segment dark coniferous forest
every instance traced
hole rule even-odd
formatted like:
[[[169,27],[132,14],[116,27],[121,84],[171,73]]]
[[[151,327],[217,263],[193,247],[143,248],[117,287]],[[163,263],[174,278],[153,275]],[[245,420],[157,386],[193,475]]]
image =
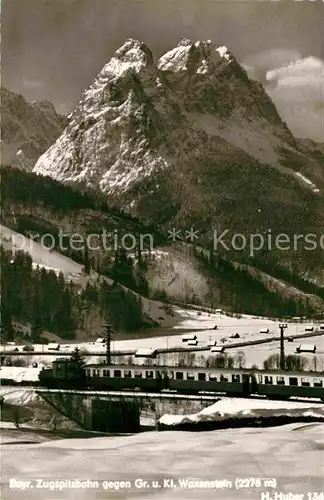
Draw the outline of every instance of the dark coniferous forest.
[[[116,282],[110,286],[104,279],[92,285],[88,284],[84,290],[72,283],[66,283],[61,272],[58,276],[54,271],[32,266],[32,258],[21,250],[14,255],[1,247],[2,288],[1,293],[1,339],[7,341],[13,340],[19,334],[13,324],[17,322],[30,325],[30,341],[39,342],[44,331],[51,332],[64,339],[74,339],[78,330],[90,335],[94,324],[99,324],[103,321],[110,321],[115,331],[136,331],[146,326],[146,321],[144,317],[140,298],[130,291],[126,291]]]

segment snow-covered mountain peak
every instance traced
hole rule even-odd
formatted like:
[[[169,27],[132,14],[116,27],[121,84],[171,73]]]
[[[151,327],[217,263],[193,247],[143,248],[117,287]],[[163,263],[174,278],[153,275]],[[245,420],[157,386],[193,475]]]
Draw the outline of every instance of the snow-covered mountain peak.
[[[117,108],[122,105],[125,105],[126,101],[130,102],[135,95],[139,97],[141,84],[148,87],[152,87],[156,78],[156,67],[153,62],[153,57],[149,48],[143,43],[137,40],[129,38],[114,54],[107,64],[104,66],[88,89],[83,94],[76,109],[72,114],[73,119],[78,119],[81,113],[86,113],[93,116],[93,113],[97,113],[109,108]]]
[[[177,45],[177,47],[186,46],[191,46],[193,43],[191,39],[187,38],[183,38]]]
[[[193,42],[185,39],[161,57],[156,64],[148,47],[137,40],[128,39],[103,68],[88,89],[83,93],[67,127],[55,144],[39,159],[33,170],[38,173],[51,176],[61,181],[78,181],[98,188],[119,200],[137,188],[142,194],[133,198],[143,198],[142,185],[153,184],[147,192],[154,198],[155,178],[163,172],[196,169],[200,171],[203,165],[215,164],[213,175],[226,156],[236,163],[238,158],[254,166],[257,160],[289,174],[294,171],[281,164],[279,148],[297,148],[296,143],[291,133],[278,114],[274,105],[260,84],[248,78],[246,71],[241,67],[227,48],[210,40]]]
[[[151,52],[147,46],[142,42],[129,38],[124,44],[124,45],[117,50],[109,62],[104,67],[102,70],[101,75],[111,79],[111,81],[114,81],[125,75],[128,71],[133,71],[136,73],[140,73],[145,68],[153,64],[153,57]]]
[[[165,54],[160,58],[157,65],[160,71],[172,73],[184,72],[188,71],[191,73],[204,74],[208,72],[214,71],[217,66],[225,59],[229,62],[233,61],[233,57],[225,46],[219,46],[210,40],[193,42],[191,40],[186,38],[181,41],[176,47]]]
[[[54,106],[50,101],[46,100],[42,100],[40,101],[33,101],[31,104],[35,107],[43,111],[43,112],[54,113],[52,114],[56,113],[55,107]]]
[[[136,39],[128,38],[124,44],[120,48],[115,51],[115,57],[121,60],[127,61],[136,61],[136,59],[141,59],[150,64],[154,63],[153,62],[153,56],[149,48],[142,42]]]

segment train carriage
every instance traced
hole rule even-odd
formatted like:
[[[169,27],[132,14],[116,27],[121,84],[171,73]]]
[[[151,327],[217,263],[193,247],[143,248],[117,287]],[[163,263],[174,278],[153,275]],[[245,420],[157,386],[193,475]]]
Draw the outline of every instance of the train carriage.
[[[324,373],[308,372],[267,371],[261,370],[184,367],[160,366],[92,364],[86,366],[82,383],[85,388],[100,390],[115,390],[138,389],[146,391],[157,391],[170,390],[188,394],[196,394],[200,392],[207,392],[220,393],[232,396],[248,397],[250,395],[261,395],[275,399],[288,399],[292,397],[307,397],[324,399]],[[41,375],[40,379],[43,385],[61,387],[64,383],[68,386],[75,383],[75,374],[71,377],[68,363],[64,368],[60,364],[67,360],[58,360],[53,363],[52,379],[50,379],[49,370],[46,371],[46,377]]]

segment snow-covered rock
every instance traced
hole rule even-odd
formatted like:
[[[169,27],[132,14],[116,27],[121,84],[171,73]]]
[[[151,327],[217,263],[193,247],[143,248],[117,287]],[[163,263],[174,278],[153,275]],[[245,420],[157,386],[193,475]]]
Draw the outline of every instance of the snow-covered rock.
[[[31,170],[39,156],[46,151],[49,147],[59,136],[67,123],[67,119],[57,113],[52,103],[48,101],[36,101],[29,103],[24,99],[22,95],[11,92],[3,87],[0,88],[1,111],[1,160],[2,164],[8,164],[25,169]]]
[[[324,405],[313,403],[289,402],[233,398],[224,398],[196,414],[188,415],[164,415],[160,418],[159,423],[164,426],[177,426],[185,424],[195,424],[203,422],[218,422],[231,419],[262,418],[285,417],[313,417],[324,420]]]

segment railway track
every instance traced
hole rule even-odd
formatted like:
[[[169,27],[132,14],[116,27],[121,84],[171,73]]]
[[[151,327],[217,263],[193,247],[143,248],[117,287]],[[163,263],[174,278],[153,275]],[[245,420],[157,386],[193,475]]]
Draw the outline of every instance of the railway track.
[[[196,394],[187,394],[175,391],[167,391],[153,392],[137,391],[132,389],[116,390],[97,390],[57,389],[49,389],[41,387],[37,385],[31,386],[26,386],[18,384],[10,386],[5,386],[7,391],[21,389],[25,392],[35,392],[38,394],[73,394],[77,395],[106,396],[119,398],[156,399],[181,400],[186,401],[186,400],[210,402],[212,404],[224,398],[239,399],[251,399],[269,401],[266,396],[254,394],[238,396],[239,395],[233,396],[220,392],[204,392],[202,391]],[[292,397],[284,402],[295,402],[324,405],[320,399],[314,398],[304,398]],[[271,400],[277,400],[274,396]],[[278,401],[283,400],[278,397]]]

